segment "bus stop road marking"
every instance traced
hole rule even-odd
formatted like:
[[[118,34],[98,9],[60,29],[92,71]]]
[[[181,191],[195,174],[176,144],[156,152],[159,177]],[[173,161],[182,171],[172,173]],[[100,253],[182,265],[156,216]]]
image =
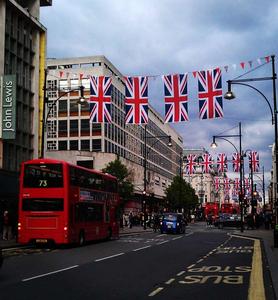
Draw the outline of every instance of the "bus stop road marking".
[[[266,300],[265,295],[264,282],[262,264],[262,260],[260,243],[259,239],[251,238],[243,236],[237,235],[230,235],[233,237],[251,240],[254,241],[254,248],[252,260],[252,268],[250,276],[250,280],[248,292],[248,300]]]
[[[24,282],[39,278],[51,275],[57,273],[69,270],[75,268],[76,268],[80,265],[75,265],[67,268],[65,268],[51,272],[43,274],[28,278],[21,280]]]

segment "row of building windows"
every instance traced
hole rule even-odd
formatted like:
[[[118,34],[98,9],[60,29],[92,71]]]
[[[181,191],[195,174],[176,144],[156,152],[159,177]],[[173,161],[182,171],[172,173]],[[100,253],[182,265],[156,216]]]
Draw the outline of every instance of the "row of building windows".
[[[18,171],[22,161],[25,161],[33,157],[34,149],[34,134],[33,130],[34,110],[34,95],[33,90],[34,68],[35,49],[34,48],[38,33],[37,29],[32,24],[29,19],[22,14],[7,0],[6,5],[5,43],[4,74],[17,74],[17,88],[16,93],[17,97],[16,102],[16,140],[3,141],[3,167],[8,170]]]
[[[102,151],[101,146],[101,139],[94,139],[88,140],[90,139],[82,140],[84,139],[80,140],[59,140],[57,145],[57,141],[48,141],[47,144],[47,148],[49,151],[54,150],[69,150],[88,151],[98,152]]]

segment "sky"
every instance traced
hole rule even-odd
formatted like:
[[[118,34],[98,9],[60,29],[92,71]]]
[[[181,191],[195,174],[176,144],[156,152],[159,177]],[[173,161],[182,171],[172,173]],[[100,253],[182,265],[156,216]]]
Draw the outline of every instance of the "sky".
[[[242,131],[242,148],[246,151],[251,150],[260,152],[260,164],[265,170],[266,185],[269,183],[271,166],[271,146],[274,141],[274,127],[271,122],[271,114],[267,103],[261,95],[248,87],[234,85],[233,90],[237,97],[232,101],[223,100],[224,118],[209,120],[199,120],[198,113],[197,79],[193,77],[193,72],[221,67],[223,92],[227,89],[226,80],[238,78],[271,77],[272,73],[271,63],[265,64],[264,57],[277,54],[278,20],[278,0],[159,0],[78,0],[53,0],[53,5],[49,7],[42,7],[40,21],[47,29],[47,58],[60,58],[105,55],[124,76],[149,76],[149,103],[164,116],[163,88],[161,75],[189,73],[188,85],[189,101],[189,121],[172,124],[177,132],[182,135],[185,148],[206,148],[214,157],[218,153],[226,153],[229,159],[234,151],[233,147],[223,140],[217,140],[218,150],[211,150],[212,135],[223,135],[238,134],[238,125],[241,121]],[[272,106],[273,100],[272,80],[251,83],[265,95]],[[258,190],[262,182],[262,174],[256,174]],[[231,142],[238,148],[239,138],[230,138]],[[231,178],[238,177],[238,174],[228,173]],[[241,67],[240,62],[245,62],[245,68]],[[250,68],[248,61],[252,61],[252,68]],[[223,67],[228,65],[228,71]],[[247,72],[246,76],[240,76]]]

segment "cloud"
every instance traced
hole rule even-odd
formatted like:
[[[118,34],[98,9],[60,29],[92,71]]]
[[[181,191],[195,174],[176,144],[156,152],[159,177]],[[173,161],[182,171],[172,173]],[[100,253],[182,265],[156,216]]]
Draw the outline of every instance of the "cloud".
[[[47,27],[48,33],[47,41],[48,57],[72,57],[104,55],[125,75],[158,75],[157,79],[150,79],[150,103],[159,113],[164,114],[162,83],[159,76],[165,74],[190,72],[228,65],[230,70],[227,74],[223,69],[223,88],[227,89],[226,80],[234,78],[248,71],[239,67],[239,62],[252,60],[256,64],[257,58],[275,53],[277,47],[278,25],[278,2],[274,0],[265,1],[257,0],[250,1],[242,0],[186,0],[143,0],[137,1],[91,0],[73,1],[60,0],[53,2],[53,6],[41,8],[41,23]],[[172,125],[183,137],[185,146],[194,148],[202,146],[208,148],[211,142],[212,136],[242,123],[244,149],[250,148],[259,151],[263,164],[269,171],[271,167],[271,152],[268,147],[274,140],[274,129],[271,123],[271,115],[268,107],[262,96],[250,88],[238,85],[232,87],[237,97],[234,101],[224,101],[224,118],[220,120],[198,120],[197,82],[190,73],[189,84],[189,122]],[[272,85],[269,81],[253,83],[257,88],[263,92],[272,106]],[[271,66],[268,64],[240,78],[271,76]],[[219,143],[219,150],[229,153],[233,150],[229,144]],[[233,64],[237,65],[236,69],[231,68]]]

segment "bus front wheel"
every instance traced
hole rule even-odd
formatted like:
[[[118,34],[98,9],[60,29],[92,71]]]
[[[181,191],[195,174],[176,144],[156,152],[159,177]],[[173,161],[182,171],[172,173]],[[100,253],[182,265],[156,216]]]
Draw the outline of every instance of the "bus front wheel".
[[[79,238],[79,246],[84,246],[85,244],[85,235],[84,231],[80,231]]]

